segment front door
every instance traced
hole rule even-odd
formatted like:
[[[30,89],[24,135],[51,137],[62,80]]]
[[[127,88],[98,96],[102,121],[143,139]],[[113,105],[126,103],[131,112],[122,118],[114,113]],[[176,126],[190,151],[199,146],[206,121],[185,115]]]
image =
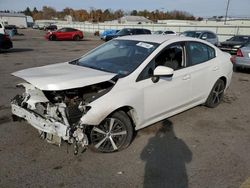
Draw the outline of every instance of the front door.
[[[141,89],[143,89],[144,97],[144,122],[141,124],[150,124],[157,121],[161,120],[180,111],[186,107],[190,103],[191,93],[191,77],[189,73],[185,68],[185,48],[184,43],[175,43],[162,50],[157,57],[143,70],[151,74],[153,69],[159,65],[166,66],[174,69],[174,73],[172,77],[160,77],[158,81],[154,83],[149,75],[145,77],[146,74],[142,72],[142,77],[139,84]]]

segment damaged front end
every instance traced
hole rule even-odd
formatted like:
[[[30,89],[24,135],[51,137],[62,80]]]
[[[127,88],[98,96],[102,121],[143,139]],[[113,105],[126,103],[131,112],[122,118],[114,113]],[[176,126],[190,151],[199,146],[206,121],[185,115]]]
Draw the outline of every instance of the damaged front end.
[[[43,91],[28,83],[19,84],[18,87],[22,87],[26,90],[22,95],[18,95],[13,98],[11,102],[11,107],[14,120],[23,119],[25,120],[39,131],[41,138],[46,139],[48,142],[60,145],[62,140],[74,145],[75,149],[75,155],[78,151],[78,147],[85,149],[89,142],[88,134],[92,126],[81,124],[80,120],[91,108],[90,103],[109,92],[117,81],[112,79],[108,81],[80,88],[55,91]]]

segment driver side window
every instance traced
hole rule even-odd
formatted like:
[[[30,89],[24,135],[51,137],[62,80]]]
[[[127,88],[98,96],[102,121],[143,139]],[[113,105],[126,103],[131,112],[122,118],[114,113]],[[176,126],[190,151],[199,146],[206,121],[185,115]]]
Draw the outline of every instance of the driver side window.
[[[184,43],[174,43],[164,49],[147,65],[138,77],[136,81],[144,80],[152,77],[154,69],[158,66],[165,66],[173,69],[174,70],[178,70],[184,67],[185,67]]]

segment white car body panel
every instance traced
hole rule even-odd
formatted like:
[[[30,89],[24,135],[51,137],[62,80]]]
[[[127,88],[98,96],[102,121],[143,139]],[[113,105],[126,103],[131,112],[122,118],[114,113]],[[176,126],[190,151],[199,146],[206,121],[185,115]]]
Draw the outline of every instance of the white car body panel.
[[[1,34],[5,34],[5,28],[3,22],[0,21],[0,32]]]

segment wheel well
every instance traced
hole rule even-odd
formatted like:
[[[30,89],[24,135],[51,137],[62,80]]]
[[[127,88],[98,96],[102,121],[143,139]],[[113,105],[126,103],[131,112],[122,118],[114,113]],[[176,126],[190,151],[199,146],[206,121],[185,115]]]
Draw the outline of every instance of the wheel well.
[[[223,76],[223,77],[218,78],[221,79],[224,83],[226,87],[227,81],[226,77]]]
[[[119,111],[123,111],[127,114],[131,121],[133,126],[133,128],[135,128],[137,123],[136,124],[137,120],[137,114],[134,108],[130,106],[125,106],[121,107],[112,112],[109,116],[115,112]]]

